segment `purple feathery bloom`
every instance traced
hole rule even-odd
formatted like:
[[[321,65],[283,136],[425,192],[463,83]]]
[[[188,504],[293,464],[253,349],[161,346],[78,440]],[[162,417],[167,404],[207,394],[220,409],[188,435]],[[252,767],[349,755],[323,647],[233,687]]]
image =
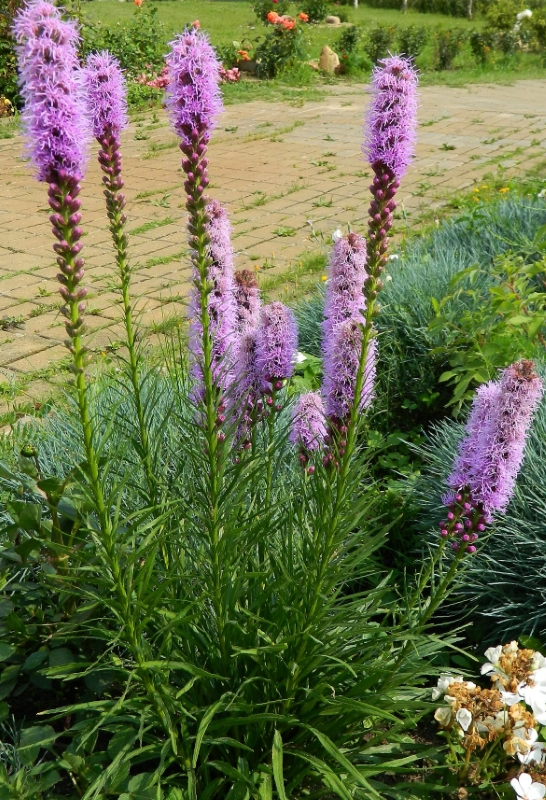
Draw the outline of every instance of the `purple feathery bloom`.
[[[21,92],[25,102],[23,121],[32,162],[36,165],[39,180],[51,182],[61,173],[79,180],[83,177],[86,162],[88,137],[84,103],[77,71],[78,65],[77,49],[79,41],[78,29],[74,22],[66,22],[59,18],[57,9],[48,3],[40,2],[30,4],[16,16],[13,29],[17,45]]]
[[[216,118],[223,109],[223,105],[219,88],[219,76],[220,64],[206,34],[191,28],[185,30],[170,43],[171,50],[166,59],[170,79],[166,91],[167,99],[166,103],[173,127],[182,140],[182,144],[189,148],[198,139],[208,142]]]
[[[416,137],[417,113],[417,72],[410,59],[398,56],[391,56],[382,60],[374,69],[372,80],[372,99],[367,115],[367,123],[365,135],[364,152],[373,168],[378,163],[388,168],[399,181],[404,175],[413,156]]]
[[[337,240],[333,249],[325,297],[323,331],[323,338],[325,354],[330,348],[331,338],[339,324],[350,318],[364,323],[363,313],[366,307],[366,302],[364,294],[364,285],[368,274],[366,270],[366,242],[364,238],[356,234],[351,234]]]
[[[459,446],[458,453],[453,465],[452,471],[447,482],[451,489],[458,491],[469,484],[475,466],[483,436],[491,422],[493,410],[498,402],[501,389],[499,383],[491,381],[478,387],[473,400],[471,410],[465,428],[465,435]],[[447,506],[451,501],[451,496],[446,496],[445,501]]]
[[[261,302],[256,277],[250,270],[245,269],[235,272],[235,295],[237,319],[237,330],[242,334],[257,329],[260,318]]]
[[[333,338],[329,355],[329,369],[325,373],[323,383],[323,393],[325,400],[325,409],[326,415],[329,419],[343,421],[347,419],[355,401],[356,380],[360,362],[363,340],[363,330],[361,324],[354,320],[350,319],[338,326]],[[372,338],[369,342],[362,390],[359,406],[360,411],[371,404],[374,394],[376,351],[376,340]]]
[[[290,378],[293,372],[293,362],[297,348],[298,338],[297,324],[293,312],[280,302],[274,302],[262,307],[257,335],[256,354],[256,368],[265,388],[268,383],[274,384],[283,380]]]
[[[513,493],[517,476],[523,460],[527,435],[534,413],[543,393],[543,383],[534,371],[533,362],[523,360],[505,369],[499,382],[499,391],[495,401],[492,405],[489,425],[485,426],[478,440],[474,467],[471,471],[470,490],[474,500],[483,504],[486,515],[490,520],[494,511],[504,512]]]
[[[327,431],[323,402],[319,392],[309,392],[299,396],[294,410],[290,435],[290,440],[301,447],[307,452],[312,452],[322,447],[326,439]]]
[[[232,379],[233,366],[237,357],[237,345],[235,293],[233,262],[233,252],[231,244],[229,219],[225,210],[219,202],[213,200],[207,205],[206,212],[209,220],[206,227],[209,240],[208,253],[211,263],[208,269],[208,279],[213,286],[207,297],[209,321],[209,332],[212,343],[212,361],[214,378],[218,386],[226,390]],[[190,349],[193,359],[193,367],[192,372],[197,381],[202,381],[203,341],[203,331],[201,317],[200,291],[197,284],[200,278],[198,272],[194,268],[194,285],[191,291],[189,306],[190,324]]]
[[[100,139],[110,134],[118,135],[128,124],[125,80],[118,60],[106,50],[102,52],[90,54],[82,71],[82,75],[86,98],[95,138]]]

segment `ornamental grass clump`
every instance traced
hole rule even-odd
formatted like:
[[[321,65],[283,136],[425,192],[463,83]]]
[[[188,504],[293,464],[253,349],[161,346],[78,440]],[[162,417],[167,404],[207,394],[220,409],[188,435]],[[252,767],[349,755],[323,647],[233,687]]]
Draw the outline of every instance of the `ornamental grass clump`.
[[[1,768],[0,781],[23,796],[162,798],[269,798],[394,796],[394,783],[418,762],[421,748],[408,742],[407,732],[425,711],[421,686],[445,643],[426,630],[428,608],[442,601],[432,580],[416,588],[431,595],[427,610],[396,599],[394,580],[379,571],[375,555],[388,530],[363,450],[361,433],[372,392],[371,364],[380,270],[388,247],[388,228],[378,228],[374,239],[350,235],[334,249],[324,349],[343,367],[343,409],[334,415],[325,392],[294,396],[297,331],[293,312],[278,301],[262,304],[256,284],[249,272],[235,272],[227,212],[209,194],[207,147],[221,106],[218,62],[206,36],[193,28],[174,38],[167,60],[169,76],[167,107],[183,153],[189,245],[192,264],[189,346],[174,343],[161,365],[143,358],[141,331],[133,324],[120,143],[125,122],[124,87],[118,66],[109,54],[97,54],[81,69],[75,54],[77,28],[48,3],[32,3],[17,24],[29,129],[39,150],[34,158],[49,185],[76,381],[77,403],[57,407],[39,425],[26,427],[18,459],[0,468],[1,489],[9,499],[3,508],[0,566],[6,576],[2,595],[18,622],[2,628],[0,689],[20,725],[20,767]],[[83,142],[93,134],[96,138],[125,319],[128,354],[118,359],[119,369],[89,382],[85,374],[79,183],[83,174]],[[395,73],[415,89],[414,71]],[[376,190],[379,216],[390,202]],[[59,134],[59,124],[68,127],[68,140]]]

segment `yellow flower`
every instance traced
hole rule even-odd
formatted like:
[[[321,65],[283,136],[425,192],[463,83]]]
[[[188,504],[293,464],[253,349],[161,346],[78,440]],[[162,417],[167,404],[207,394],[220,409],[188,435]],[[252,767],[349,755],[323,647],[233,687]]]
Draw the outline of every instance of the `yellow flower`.
[[[505,193],[506,193],[511,190],[510,189],[509,187],[504,187],[499,189],[499,192],[504,194]]]
[[[321,278],[321,279],[324,283],[327,279],[327,275],[322,275]]]

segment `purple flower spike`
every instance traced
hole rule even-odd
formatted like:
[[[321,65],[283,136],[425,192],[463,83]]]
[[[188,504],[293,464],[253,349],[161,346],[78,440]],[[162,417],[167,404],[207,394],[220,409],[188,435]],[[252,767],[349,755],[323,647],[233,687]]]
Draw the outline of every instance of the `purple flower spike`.
[[[256,362],[256,367],[265,388],[269,384],[290,378],[293,372],[293,361],[296,351],[298,339],[297,326],[293,312],[280,302],[274,302],[263,307],[261,311],[260,324],[257,335]]]
[[[92,122],[94,138],[100,139],[110,134],[118,134],[128,125],[125,81],[118,60],[105,50],[100,53],[94,53],[88,56],[82,75],[88,107]]]
[[[244,270],[235,272],[235,294],[237,317],[237,329],[242,334],[254,330],[258,327],[260,317],[261,303],[257,282],[254,274],[249,270]]]
[[[167,107],[173,127],[182,140],[182,144],[191,148],[198,138],[207,144],[216,118],[223,109],[219,85],[219,76],[220,64],[206,34],[191,28],[186,30],[170,44],[171,50],[166,60],[170,80],[167,89]]]
[[[313,392],[301,394],[298,399],[293,416],[290,440],[301,447],[304,455],[320,449],[324,444],[327,433],[323,402],[320,394]]]
[[[380,276],[387,261],[389,232],[393,224],[393,213],[396,208],[395,196],[413,155],[416,136],[417,114],[417,73],[410,60],[395,55],[381,61],[374,71],[372,83],[372,99],[367,116],[367,125],[363,149],[374,171],[374,179],[370,188],[372,199],[369,210],[368,259],[368,268],[370,279],[366,286],[366,294],[371,301],[382,287]]]
[[[366,307],[366,301],[363,293],[365,282],[368,276],[366,268],[367,254],[366,242],[364,238],[356,234],[351,234],[337,240],[334,246],[332,255],[329,278],[326,289],[324,312],[325,320],[323,324],[323,340],[328,351],[328,343],[337,326],[348,319],[353,319],[364,322],[363,313]]]
[[[21,92],[25,102],[23,118],[31,158],[37,170],[37,178],[48,183],[48,201],[53,212],[50,218],[53,234],[56,240],[53,248],[57,256],[59,291],[65,303],[61,310],[66,319],[65,326],[69,338],[66,343],[74,358],[74,369],[77,374],[83,373],[85,360],[81,337],[84,331],[83,314],[85,307],[86,288],[82,284],[84,273],[84,261],[81,256],[83,231],[79,226],[81,219],[80,182],[85,170],[88,137],[85,110],[78,74],[78,30],[75,23],[62,21],[58,10],[51,4],[39,0],[26,6],[15,18],[13,30],[17,45]]]
[[[499,398],[500,387],[498,383],[492,381],[477,388],[465,429],[465,436],[460,444],[459,451],[454,463],[452,472],[448,479],[448,486],[456,492],[469,484],[470,477],[474,469],[479,452],[481,439],[491,420],[491,416]],[[452,499],[452,495],[445,499],[448,506]]]
[[[396,179],[400,180],[406,172],[414,152],[416,136],[417,114],[417,72],[410,59],[397,56],[391,56],[382,60],[374,69],[372,81],[372,99],[367,116],[367,125],[364,151],[373,168],[377,163],[388,168]]]
[[[356,379],[361,357],[363,338],[362,324],[350,318],[338,327],[334,335],[329,356],[329,368],[325,375],[323,385],[323,392],[325,399],[325,409],[327,417],[334,422],[343,423],[349,416],[355,400]],[[376,351],[376,339],[371,339],[368,346],[367,359],[365,367],[363,387],[359,404],[361,410],[369,406],[373,399],[374,391]]]
[[[208,222],[206,228],[209,241],[209,255],[211,262],[208,271],[208,279],[212,286],[208,295],[209,333],[212,344],[212,358],[213,376],[218,387],[226,391],[233,379],[233,366],[237,358],[237,343],[235,293],[233,262],[233,253],[230,237],[230,226],[226,211],[217,201],[211,201],[206,208]],[[199,280],[199,273],[194,268],[194,286],[191,292],[189,306],[190,322],[190,350],[193,361],[192,374],[199,384],[202,380],[203,344],[203,332],[201,318],[200,291],[197,284]]]
[[[492,517],[493,512],[504,512],[513,493],[517,476],[523,460],[526,440],[533,415],[542,396],[543,388],[542,382],[535,373],[533,363],[529,361],[522,361],[508,367],[503,373],[499,382],[499,392],[491,411],[489,425],[485,426],[479,438],[475,461],[471,474],[470,486],[473,499],[482,504],[488,520]]]
[[[52,183],[61,175],[69,175],[78,181],[83,177],[87,155],[88,131],[86,123],[85,108],[77,76],[79,36],[76,23],[61,20],[57,9],[48,3],[41,2],[30,4],[16,16],[13,29],[17,45],[21,92],[25,102],[24,110],[22,115],[31,159],[37,169],[38,179]]]
[[[517,476],[523,460],[526,440],[533,415],[543,394],[543,384],[534,371],[534,364],[530,361],[523,360],[505,369],[499,381],[490,383],[478,389],[466,427],[466,434],[460,446],[448,483],[453,492],[444,502],[449,505],[448,524],[450,535],[460,536],[462,530],[469,539],[460,538],[463,542],[476,540],[479,532],[485,531],[486,523],[491,523],[496,513],[504,512],[512,496]],[[468,548],[468,552],[476,552],[473,546]]]

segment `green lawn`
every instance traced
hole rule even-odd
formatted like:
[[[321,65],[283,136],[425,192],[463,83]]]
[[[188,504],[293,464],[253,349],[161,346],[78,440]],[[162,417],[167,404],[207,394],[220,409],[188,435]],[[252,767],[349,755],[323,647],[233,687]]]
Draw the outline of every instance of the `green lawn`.
[[[208,32],[214,45],[224,45],[234,41],[254,40],[265,33],[265,28],[255,17],[249,0],[160,0],[157,4],[159,18],[165,26],[165,42],[195,19],[199,19],[202,28]],[[477,65],[470,53],[469,46],[465,45],[454,63],[454,69],[439,72],[433,70],[433,46],[430,42],[417,60],[417,65],[422,71],[422,84],[463,85],[469,83],[488,82],[505,83],[524,78],[546,78],[546,69],[540,55],[524,54],[507,59],[499,58],[494,64],[483,67]],[[468,20],[436,14],[402,13],[395,10],[381,10],[362,5],[357,9],[345,6],[344,11],[348,12],[351,22],[370,27],[377,23],[401,27],[411,25],[426,26],[434,30],[456,28],[463,30],[482,26],[483,22],[478,19],[469,24]],[[259,98],[267,100],[294,99],[297,76],[288,90],[280,81],[267,82],[247,81],[236,86],[225,86],[226,102],[237,102]],[[134,3],[116,0],[89,0],[83,3],[83,12],[91,20],[101,21],[104,26],[113,25],[129,20],[135,12]],[[316,60],[324,43],[335,47],[341,30],[325,25],[308,25],[309,57]],[[307,76],[306,96],[316,95],[316,86],[322,82],[319,77]],[[352,80],[365,81],[369,75],[363,74]],[[295,5],[291,12],[298,12]]]

